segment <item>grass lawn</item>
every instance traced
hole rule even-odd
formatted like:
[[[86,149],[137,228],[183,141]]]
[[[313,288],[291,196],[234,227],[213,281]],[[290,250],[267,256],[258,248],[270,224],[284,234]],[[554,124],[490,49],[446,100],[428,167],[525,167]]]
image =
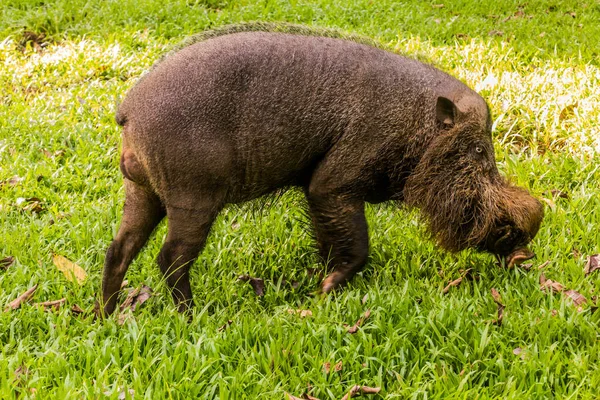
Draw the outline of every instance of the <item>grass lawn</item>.
[[[600,382],[599,312],[600,270],[585,276],[586,257],[600,252],[600,2],[438,0],[434,1],[306,0],[170,1],[4,0],[0,6],[0,182],[0,284],[0,398],[158,398],[283,399],[286,391],[299,397],[306,392],[320,399],[339,399],[355,384],[382,388],[373,398],[533,398],[597,399]],[[118,163],[121,132],[114,121],[115,104],[155,60],[191,33],[226,24],[254,20],[283,21],[334,28],[371,37],[389,49],[426,60],[468,83],[488,100],[495,119],[494,137],[499,168],[515,182],[528,188],[547,203],[545,222],[531,247],[537,254],[531,268],[500,269],[491,256],[468,251],[455,255],[444,253],[428,239],[417,213],[388,204],[367,207],[372,250],[367,268],[344,289],[326,298],[312,296],[321,281],[314,269],[320,269],[302,211],[302,194],[293,191],[276,200],[226,209],[216,222],[206,247],[191,271],[196,307],[191,324],[177,313],[154,260],[167,231],[164,222],[125,276],[129,287],[151,286],[155,293],[123,322],[116,317],[96,322],[90,315],[99,289],[104,254],[118,227],[124,197]],[[69,281],[53,262],[53,253],[64,256],[88,272],[83,284]],[[579,309],[567,295],[540,290],[541,274],[588,298]],[[10,302],[37,283],[33,298],[18,309],[3,312]],[[265,296],[256,296],[251,285],[237,279],[242,273],[265,280]],[[499,327],[491,288],[497,289],[505,306],[503,322]],[[443,288],[469,268],[472,277],[443,295]],[[45,311],[34,303],[66,298],[59,308]],[[369,309],[370,313],[354,335],[347,331]],[[71,309],[76,304],[87,312],[78,316]]]

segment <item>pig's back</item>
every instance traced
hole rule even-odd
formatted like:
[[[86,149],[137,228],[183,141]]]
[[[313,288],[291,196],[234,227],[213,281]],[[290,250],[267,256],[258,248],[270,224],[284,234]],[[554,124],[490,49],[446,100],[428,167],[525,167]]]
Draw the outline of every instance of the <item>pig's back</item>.
[[[119,109],[117,119],[132,126],[130,141],[137,151],[159,162],[163,159],[189,158],[187,165],[171,166],[193,168],[226,161],[231,164],[232,178],[239,192],[254,197],[281,186],[299,184],[310,175],[311,170],[340,139],[351,141],[362,129],[373,151],[385,142],[385,136],[415,127],[404,126],[402,115],[411,115],[411,109],[422,108],[435,95],[432,91],[432,79],[436,85],[446,80],[458,81],[422,63],[357,43],[336,39],[261,32],[249,32],[223,36],[188,46],[157,64],[129,93]]]

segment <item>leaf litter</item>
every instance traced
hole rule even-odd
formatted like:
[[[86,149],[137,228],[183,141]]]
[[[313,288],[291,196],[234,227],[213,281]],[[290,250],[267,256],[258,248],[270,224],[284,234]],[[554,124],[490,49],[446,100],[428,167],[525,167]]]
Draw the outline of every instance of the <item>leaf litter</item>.
[[[544,274],[541,274],[540,279],[540,286],[541,290],[545,291],[549,291],[553,293],[562,293],[566,297],[570,299],[577,308],[578,312],[584,311],[582,305],[587,304],[588,300],[583,295],[576,291],[571,289],[566,289],[566,287],[560,283],[546,278]]]
[[[358,385],[353,385],[350,389],[342,398],[341,400],[347,400],[351,398],[358,397],[364,395],[377,394],[381,391],[381,387],[373,387]],[[287,399],[290,400],[319,400],[319,399],[306,393],[299,397],[294,396],[286,392]]]
[[[350,327],[349,328],[347,324],[344,324],[344,327],[346,327],[349,334],[355,334],[363,323],[370,317],[371,311],[369,308],[358,320],[354,325]]]
[[[42,307],[45,312],[49,309],[57,310],[66,302],[66,298],[62,298],[62,299],[37,303],[34,303],[34,306],[41,307]]]
[[[600,270],[600,254],[596,254],[594,255],[588,256],[587,259],[586,265],[584,269],[584,272],[586,276],[590,275],[593,271]]]
[[[491,291],[492,296],[494,301],[497,305],[498,318],[494,322],[495,325],[501,326],[502,324],[505,306],[502,302],[501,296],[499,292],[494,288],[492,288]]]
[[[13,256],[8,256],[1,259],[0,260],[0,269],[5,270],[13,264],[15,259]]]
[[[130,290],[124,302],[120,306],[120,310],[119,314],[117,318],[117,323],[121,326],[127,319],[132,316],[134,311],[140,306],[144,303],[153,295],[153,291],[148,285],[143,285],[135,289]]]
[[[459,286],[462,282],[464,278],[470,275],[472,270],[473,269],[469,268],[462,273],[461,277],[458,278],[450,282],[442,291],[443,294],[447,294],[449,291],[451,287],[455,287]]]
[[[245,282],[249,282],[253,289],[256,295],[260,297],[264,296],[264,292],[265,288],[264,280],[260,278],[256,278],[252,277],[249,275],[245,274],[238,277],[238,280]]]
[[[37,289],[38,285],[37,284],[32,287],[23,293],[14,300],[8,304],[4,311],[7,312],[11,310],[15,310],[19,308],[21,304],[30,300]]]
[[[53,254],[52,260],[57,269],[61,271],[69,281],[74,282],[76,281],[79,285],[83,284],[87,277],[87,273],[79,266],[65,257],[57,254]]]

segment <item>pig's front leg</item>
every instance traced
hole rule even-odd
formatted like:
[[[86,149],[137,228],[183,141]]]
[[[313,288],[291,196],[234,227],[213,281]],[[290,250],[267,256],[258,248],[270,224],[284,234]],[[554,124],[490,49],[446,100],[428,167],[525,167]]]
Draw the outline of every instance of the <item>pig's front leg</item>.
[[[320,255],[324,262],[333,268],[332,272],[326,277],[322,284],[322,292],[327,293],[344,284],[362,269],[367,260],[369,247],[367,225],[364,213],[364,201],[340,195],[322,192],[312,185],[307,195],[309,206],[309,211],[313,222]]]

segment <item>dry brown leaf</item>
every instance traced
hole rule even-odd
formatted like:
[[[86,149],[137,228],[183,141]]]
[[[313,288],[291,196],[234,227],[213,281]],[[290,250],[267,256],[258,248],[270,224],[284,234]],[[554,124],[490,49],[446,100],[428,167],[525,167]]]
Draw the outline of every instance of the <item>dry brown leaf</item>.
[[[518,347],[514,349],[513,350],[513,354],[516,355],[520,356],[520,358],[524,360],[526,357],[526,356],[522,348]]]
[[[442,292],[443,294],[447,294],[449,291],[451,287],[455,287],[460,285],[464,278],[469,275],[472,269],[466,269],[462,274],[462,276],[452,281],[444,288]]]
[[[546,198],[541,198],[541,200],[547,204],[552,211],[555,211],[556,207],[555,202],[553,200]]]
[[[586,276],[590,275],[593,271],[600,270],[600,254],[596,254],[594,255],[588,256],[587,259],[586,265],[584,269],[584,272]]]
[[[253,289],[256,295],[260,297],[264,295],[264,291],[265,287],[263,279],[259,278],[254,278],[248,275],[242,275],[238,277],[239,278],[237,279],[245,282],[249,282]]]
[[[29,375],[29,371],[27,367],[23,365],[20,365],[14,372],[14,377],[15,383],[24,379]]]
[[[565,289],[563,285],[558,282],[556,282],[552,280],[546,278],[544,274],[540,274],[540,281],[541,289],[544,290],[550,289],[552,293],[561,293]]]
[[[361,305],[362,303],[363,305],[367,303],[365,302],[367,302],[369,297],[368,293],[366,294],[365,294],[361,301]]]
[[[233,320],[228,320],[225,324],[218,328],[218,332],[222,332],[223,331],[233,323]]]
[[[562,293],[566,297],[572,300],[573,304],[578,307],[577,311],[581,312],[583,309],[582,305],[587,303],[587,299],[577,291],[571,289],[567,289],[561,284],[555,281],[548,279],[542,274],[540,277],[540,281],[541,289],[544,290],[550,288],[553,293]]]
[[[0,181],[0,188],[1,188],[7,185],[12,187],[16,186],[24,180],[24,178],[16,175],[4,181]]]
[[[79,285],[83,284],[87,277],[86,272],[81,267],[69,260],[65,257],[57,254],[54,254],[52,258],[53,262],[57,269],[61,271],[69,281],[74,282],[76,281]]]
[[[358,320],[352,327],[348,328],[347,327],[347,332],[351,334],[355,334],[366,319],[368,319],[371,313],[370,309],[368,309]],[[348,324],[344,326],[348,327]]]
[[[366,386],[354,385],[350,390],[342,399],[343,400],[347,400],[351,398],[360,396],[364,394],[375,394],[379,393],[381,389],[378,387],[375,388]]]
[[[559,121],[562,121],[570,118],[574,116],[575,114],[575,110],[578,106],[578,103],[574,103],[567,106],[561,110],[559,117]]]
[[[319,400],[318,398],[311,396],[306,393],[301,396],[303,397],[298,397],[294,396],[289,393],[285,392],[286,395],[288,400]]]
[[[42,200],[36,197],[24,198],[19,197],[16,201],[16,205],[22,207],[21,210],[26,212],[39,213],[46,210],[42,204]]]
[[[288,309],[287,312],[290,314],[296,314],[300,316],[301,318],[305,318],[313,315],[312,311],[311,310],[297,309],[296,310],[292,309]]]
[[[488,34],[491,36],[501,36],[505,33],[503,31],[497,30],[491,30]]]
[[[0,269],[6,270],[9,266],[13,264],[15,259],[14,258],[13,256],[10,256],[0,259]]]
[[[120,307],[120,311],[122,312],[129,308],[133,311],[139,306],[145,302],[151,297],[153,292],[151,288],[145,285],[141,285],[143,286],[137,288],[130,291],[127,297]]]
[[[341,372],[343,368],[343,363],[344,362],[340,361],[339,362],[335,364],[334,369],[335,372]]]
[[[579,306],[580,306],[587,303],[587,299],[582,295],[578,292],[574,290],[566,290],[565,292],[564,290],[564,295],[569,298],[573,301],[574,305]]]
[[[500,326],[502,324],[503,318],[503,312],[505,308],[505,306],[503,305],[500,293],[494,288],[492,288],[491,291],[492,296],[494,301],[497,305],[498,318],[497,319],[494,323]]]
[[[41,149],[42,152],[46,157],[51,158],[57,158],[62,156],[66,152],[63,150],[58,150],[54,152],[52,152],[46,149]]]
[[[55,310],[57,310],[66,302],[66,298],[63,298],[58,300],[35,303],[34,306],[39,306],[43,308],[45,312],[46,311],[51,308]]]
[[[18,309],[23,302],[25,302],[29,301],[35,292],[38,286],[37,284],[32,287],[23,293],[14,300],[8,304],[4,311],[6,312],[12,310]]]
[[[76,304],[74,304],[71,308],[71,312],[76,315],[79,315],[84,313],[84,311],[81,307]]]
[[[550,190],[550,193],[553,197],[558,198],[569,199],[569,195],[567,192],[559,190],[560,189],[554,189]]]
[[[542,269],[546,267],[546,266],[550,264],[551,260],[548,260],[538,266],[537,269]]]

